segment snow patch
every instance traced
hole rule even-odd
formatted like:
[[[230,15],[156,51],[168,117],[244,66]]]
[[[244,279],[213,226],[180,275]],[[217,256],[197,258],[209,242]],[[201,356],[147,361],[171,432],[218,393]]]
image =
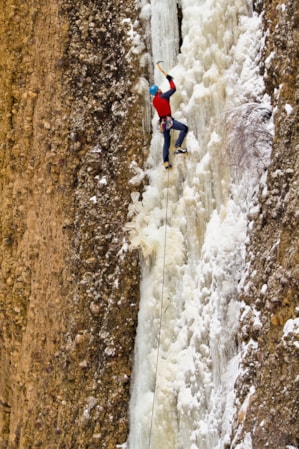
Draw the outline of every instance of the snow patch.
[[[97,203],[97,199],[96,195],[95,195],[91,197],[90,200],[92,203],[96,204]]]
[[[288,115],[292,114],[293,112],[293,108],[290,104],[286,103],[284,107],[287,114]]]
[[[104,176],[98,181],[98,186],[104,186],[108,184],[107,178],[108,177]]]
[[[289,319],[285,324],[283,330],[283,334],[284,336],[289,334],[290,333],[299,333],[299,318],[295,318],[297,319]]]

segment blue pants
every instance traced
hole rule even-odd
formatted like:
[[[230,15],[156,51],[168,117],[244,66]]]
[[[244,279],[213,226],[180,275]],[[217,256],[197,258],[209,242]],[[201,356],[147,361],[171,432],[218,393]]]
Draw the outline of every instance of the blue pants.
[[[171,139],[170,134],[171,129],[177,130],[180,131],[180,132],[175,144],[176,148],[181,146],[186,135],[188,131],[188,127],[184,124],[180,122],[173,119],[173,125],[170,130],[165,130],[163,133],[164,140],[163,151],[163,162],[168,162],[169,160],[169,151],[170,143]]]

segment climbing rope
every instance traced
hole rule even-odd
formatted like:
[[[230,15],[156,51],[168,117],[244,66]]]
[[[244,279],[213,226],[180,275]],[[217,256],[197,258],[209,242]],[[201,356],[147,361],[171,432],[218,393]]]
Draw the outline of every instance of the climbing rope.
[[[149,449],[151,449],[153,423],[155,410],[156,397],[157,383],[159,363],[160,347],[161,335],[163,312],[164,292],[165,276],[166,254],[167,225],[168,215],[168,204],[169,182],[169,169],[168,171],[167,182],[166,195],[166,199],[165,222],[164,244],[163,253],[163,263],[162,278],[161,297],[160,314],[160,318],[158,334],[158,341],[157,350],[156,365],[155,376],[154,393],[152,406],[151,417],[150,429],[149,436]]]

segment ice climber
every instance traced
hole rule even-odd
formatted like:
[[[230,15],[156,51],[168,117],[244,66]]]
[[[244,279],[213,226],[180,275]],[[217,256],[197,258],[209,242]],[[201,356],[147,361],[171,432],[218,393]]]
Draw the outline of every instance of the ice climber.
[[[170,137],[170,130],[172,129],[180,131],[180,132],[175,144],[175,154],[186,153],[188,149],[182,148],[182,144],[186,135],[188,131],[188,127],[184,124],[172,118],[170,103],[170,97],[175,93],[176,89],[173,79],[171,75],[167,74],[166,77],[168,79],[170,86],[170,90],[163,93],[157,85],[152,85],[149,90],[151,95],[153,96],[153,105],[157,112],[159,116],[161,131],[164,137],[163,154],[163,159],[164,167],[167,169],[171,167],[171,164],[169,162],[169,150],[171,138]]]

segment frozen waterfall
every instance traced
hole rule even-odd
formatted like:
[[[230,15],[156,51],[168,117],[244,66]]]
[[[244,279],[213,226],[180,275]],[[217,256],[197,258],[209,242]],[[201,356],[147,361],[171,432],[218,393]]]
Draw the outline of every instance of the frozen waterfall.
[[[141,12],[145,17],[151,11],[152,62],[163,60],[163,66],[174,78],[177,88],[171,104],[174,117],[179,120],[188,123],[190,131],[187,138],[188,155],[172,156],[174,169],[165,171],[162,165],[163,136],[157,130],[157,115],[153,119],[153,136],[146,172],[149,182],[141,198],[134,197],[131,208],[131,245],[140,249],[143,262],[140,306],[131,395],[129,449],[221,449],[229,442],[234,396],[233,386],[238,370],[238,349],[237,340],[240,305],[237,299],[238,287],[246,269],[244,261],[248,210],[252,207],[251,200],[258,183],[264,181],[271,148],[271,134],[270,109],[267,99],[263,95],[263,85],[258,66],[263,38],[260,19],[252,9],[250,0],[152,0],[151,4],[140,0]],[[164,90],[168,89],[168,83],[159,72],[155,70],[155,81]],[[182,19],[178,21],[178,6]]]

